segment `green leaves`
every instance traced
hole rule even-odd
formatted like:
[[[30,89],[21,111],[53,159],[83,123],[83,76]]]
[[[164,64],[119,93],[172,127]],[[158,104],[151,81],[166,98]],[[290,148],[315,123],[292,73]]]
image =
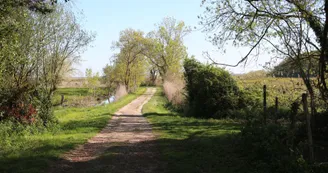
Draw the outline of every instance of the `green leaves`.
[[[232,43],[233,46],[245,46],[249,47],[249,51],[245,54],[239,63],[246,62],[250,59],[258,59],[262,53],[266,51],[274,54],[272,58],[280,58],[293,60],[295,63],[299,63],[294,59],[301,57],[305,54],[309,55],[314,51],[320,52],[319,60],[312,65],[319,69],[323,69],[317,72],[320,90],[324,100],[328,100],[328,90],[326,82],[327,71],[325,70],[328,62],[328,29],[327,17],[328,9],[325,1],[321,0],[287,1],[247,0],[249,1],[231,0],[216,0],[214,4],[207,1],[203,3],[204,9],[204,14],[200,18],[200,24],[204,26],[204,32],[210,33],[214,33],[211,39],[212,43],[222,49],[226,48],[226,43]],[[304,76],[310,76],[309,72],[309,68],[305,69],[300,63],[297,68],[303,69]],[[311,85],[307,85],[309,90],[312,90]]]
[[[90,92],[95,96],[97,88],[98,88],[100,83],[99,84],[100,80],[99,72],[98,72],[94,74],[92,71],[92,69],[88,69],[87,67],[85,74],[86,78],[86,83],[87,81],[86,85],[89,89]]]
[[[205,65],[199,62],[194,59],[186,59],[184,63],[184,73],[186,84],[187,97],[189,105],[189,115],[201,117],[206,118],[210,118],[215,116],[218,118],[225,118],[226,114],[224,112],[231,109],[237,109],[242,107],[238,107],[240,103],[239,102],[240,100],[238,96],[240,92],[236,82],[231,76],[228,72],[221,68],[217,68],[209,65]]]
[[[114,56],[113,65],[111,68],[114,68],[105,76],[108,76],[107,81],[114,80],[119,83],[124,84],[127,90],[131,91],[135,90],[137,86],[139,86],[144,79],[146,74],[147,65],[148,65],[144,57],[146,49],[147,41],[144,37],[144,32],[140,31],[129,28],[125,30],[121,31],[119,40],[113,44],[113,48],[118,49],[120,52]],[[111,77],[113,73],[116,77]]]
[[[8,36],[0,35],[0,91],[8,90],[11,95],[0,94],[0,106],[14,107],[18,104],[23,104],[27,105],[31,103],[40,110],[39,115],[44,122],[51,120],[51,97],[63,77],[72,70],[72,65],[80,60],[79,55],[84,49],[93,39],[93,35],[87,32],[82,29],[73,13],[69,8],[65,8],[61,6],[54,6],[54,12],[47,14],[36,13],[21,7],[16,11],[9,10],[10,13],[5,15],[0,14],[0,17],[7,19],[8,23],[0,24],[1,31],[6,30],[9,28],[13,30],[7,32]]]
[[[113,48],[119,50],[119,53],[114,56],[112,68],[115,69],[110,73],[115,73],[115,80],[120,83],[122,83],[126,86],[128,90],[138,85],[145,80],[147,73],[152,70],[160,73],[163,78],[168,74],[180,74],[182,69],[182,60],[187,57],[186,47],[183,44],[183,37],[190,32],[190,28],[185,26],[184,22],[171,18],[164,18],[162,22],[157,26],[156,30],[149,32],[145,37],[144,32],[132,29],[131,28],[121,31],[119,40],[113,43]],[[108,77],[107,80],[113,80],[113,77]],[[111,76],[108,73],[107,76]]]
[[[178,21],[173,18],[168,17],[163,19],[163,20],[158,26],[157,30],[153,31],[152,33],[148,34],[150,42],[150,46],[147,53],[148,53],[147,57],[151,59],[150,60],[158,69],[163,78],[167,73],[174,74],[179,74],[182,68],[182,60],[188,56],[186,50],[186,48],[183,43],[183,39],[186,35],[190,33],[191,31],[190,27],[187,27],[183,21]]]

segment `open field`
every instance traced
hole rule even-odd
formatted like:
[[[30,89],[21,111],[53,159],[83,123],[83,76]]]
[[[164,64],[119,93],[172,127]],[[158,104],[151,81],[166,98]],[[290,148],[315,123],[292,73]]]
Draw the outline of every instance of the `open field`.
[[[117,110],[133,100],[145,91],[145,88],[139,88],[135,94],[130,94],[111,104],[104,106],[84,108],[59,108],[54,112],[59,121],[59,124],[47,129],[38,129],[38,127],[17,127],[17,125],[4,122],[0,124],[0,135],[1,139],[0,144],[0,172],[13,172],[17,173],[21,172],[28,173],[41,172],[47,169],[52,162],[58,159],[61,154],[71,149],[80,144],[82,144],[97,133],[105,126],[112,115]],[[66,92],[69,94],[76,91],[72,90],[71,92]],[[79,93],[83,93],[82,91],[78,91]]]
[[[167,100],[162,93],[162,89],[158,88],[156,93],[152,99],[144,106],[143,113],[152,124],[154,132],[158,135],[158,139],[156,142],[159,146],[163,161],[167,163],[167,167],[166,172],[186,172],[190,173],[207,172],[223,172],[227,173],[231,172],[247,172],[247,166],[244,161],[242,156],[238,153],[238,149],[234,146],[236,134],[240,132],[241,127],[240,123],[229,120],[200,119],[179,116],[180,115],[170,111],[166,108]]]
[[[291,103],[297,100],[300,101],[302,93],[306,93],[306,88],[301,78],[276,78],[272,77],[250,78],[245,78],[237,76],[234,77],[237,81],[239,86],[244,89],[254,94],[254,96],[261,100],[263,99],[262,95],[263,91],[263,85],[266,85],[267,89],[267,102],[269,107],[274,106],[275,102],[275,97],[278,97],[280,107],[290,107]]]

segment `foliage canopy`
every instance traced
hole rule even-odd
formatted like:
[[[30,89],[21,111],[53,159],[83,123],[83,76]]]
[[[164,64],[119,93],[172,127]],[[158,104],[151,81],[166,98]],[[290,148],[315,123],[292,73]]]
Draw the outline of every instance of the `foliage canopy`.
[[[239,107],[239,94],[240,92],[236,82],[228,72],[221,68],[214,67],[210,65],[205,65],[198,62],[194,59],[186,59],[184,63],[185,76],[186,84],[187,97],[189,106],[189,115],[208,118],[212,117],[216,114],[217,117],[224,117],[225,115],[221,114],[222,112]]]

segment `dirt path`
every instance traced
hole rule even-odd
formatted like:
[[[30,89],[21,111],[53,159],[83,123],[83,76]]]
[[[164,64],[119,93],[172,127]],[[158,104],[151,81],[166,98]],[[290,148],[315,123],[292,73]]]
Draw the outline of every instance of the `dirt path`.
[[[141,110],[143,105],[148,102],[155,92],[157,90],[153,88],[148,88],[146,92],[133,101],[116,112],[106,127],[101,132],[91,139],[85,144],[63,155],[62,160],[49,172],[112,172],[129,173],[136,172],[140,173],[161,172],[161,164],[158,158],[158,152],[154,143],[155,137],[152,132],[152,128],[146,119],[142,115]]]

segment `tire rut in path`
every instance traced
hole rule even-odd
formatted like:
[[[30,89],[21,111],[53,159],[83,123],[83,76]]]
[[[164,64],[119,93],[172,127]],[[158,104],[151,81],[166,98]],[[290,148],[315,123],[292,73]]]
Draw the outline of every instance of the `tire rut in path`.
[[[159,160],[158,155],[159,155],[155,144],[155,138],[151,126],[141,112],[143,105],[148,102],[155,92],[156,88],[147,88],[146,92],[119,110],[115,114],[104,129],[86,143],[67,153],[62,156],[62,160],[53,167],[50,172],[120,172],[131,173],[137,172],[139,173],[162,172],[162,165]]]

